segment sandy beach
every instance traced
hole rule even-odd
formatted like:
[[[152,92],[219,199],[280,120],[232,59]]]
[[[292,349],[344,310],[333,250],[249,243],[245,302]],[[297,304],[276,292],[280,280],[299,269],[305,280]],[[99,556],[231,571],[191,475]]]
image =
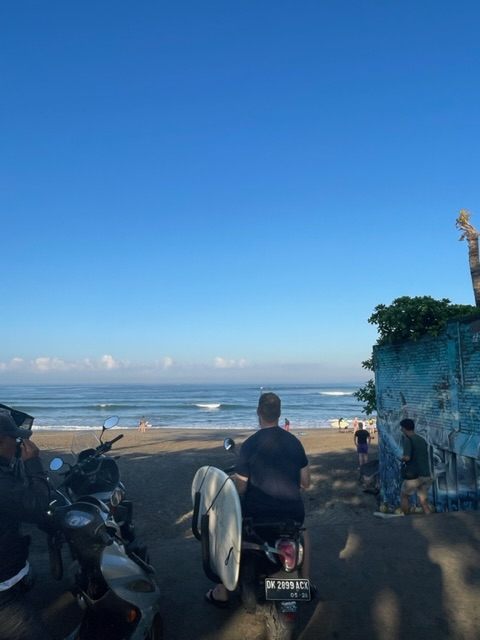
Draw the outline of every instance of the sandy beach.
[[[319,587],[319,598],[303,607],[298,637],[302,640],[337,639],[367,640],[476,639],[480,636],[480,616],[477,605],[480,589],[480,519],[477,513],[434,514],[382,519],[375,517],[376,499],[362,490],[357,481],[357,458],[353,445],[353,434],[326,430],[292,430],[304,445],[312,468],[312,487],[305,494],[308,527],[312,538],[312,579]],[[138,534],[148,545],[162,593],[162,609],[167,640],[260,640],[265,637],[261,617],[247,615],[235,598],[227,610],[215,609],[203,601],[203,595],[210,585],[202,570],[199,544],[190,530],[191,504],[190,486],[195,471],[204,464],[226,467],[232,464],[232,456],[222,449],[223,438],[230,435],[239,445],[252,431],[150,429],[145,433],[129,430],[114,449],[129,496],[133,500]],[[49,576],[45,541],[42,533],[34,531],[31,558],[42,587],[36,587],[35,596],[55,637],[60,638],[67,616],[74,613],[68,594],[68,578],[56,584]],[[34,441],[41,447],[44,461],[70,450],[72,432],[35,432]],[[370,458],[376,458],[376,438],[372,444]]]

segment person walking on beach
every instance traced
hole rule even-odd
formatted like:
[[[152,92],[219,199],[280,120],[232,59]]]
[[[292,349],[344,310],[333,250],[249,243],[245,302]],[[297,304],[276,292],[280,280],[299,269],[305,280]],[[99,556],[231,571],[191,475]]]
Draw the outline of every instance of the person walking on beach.
[[[365,429],[364,430],[363,422],[359,422],[357,431],[354,434],[354,443],[356,446],[358,455],[359,465],[360,468],[368,462],[368,447],[370,443],[371,439],[370,433]]]
[[[234,479],[238,492],[242,499],[242,512],[244,517],[260,518],[264,521],[291,520],[303,523],[305,515],[304,505],[301,495],[301,489],[307,489],[310,484],[309,464],[302,443],[291,433],[278,426],[281,412],[281,400],[275,393],[263,393],[260,397],[257,410],[260,429],[242,444],[236,466]],[[223,584],[217,584],[214,588],[209,590],[205,596],[207,602],[225,608],[228,598],[228,592]],[[304,530],[304,558],[302,574],[308,578],[310,545],[307,533]]]
[[[147,420],[146,420],[144,416],[143,416],[139,423],[139,424],[138,428],[141,433],[145,433],[149,425]]]
[[[410,496],[416,494],[424,513],[429,514],[433,511],[428,503],[428,492],[432,484],[433,480],[430,469],[428,446],[424,438],[415,433],[415,425],[413,419],[405,418],[400,423],[400,427],[404,437],[403,448],[403,455],[400,460],[405,463],[405,465],[408,477],[403,480],[401,488],[401,510],[406,515],[410,512],[409,500]]]
[[[290,422],[286,417],[284,423],[284,428],[286,431],[290,431]]]
[[[11,640],[49,640],[51,637],[44,626],[39,613],[29,600],[26,592],[30,581],[28,557],[30,538],[21,534],[20,527],[22,522],[41,524],[45,517],[49,501],[49,492],[37,446],[28,439],[29,435],[27,430],[18,428],[10,413],[1,409],[0,417],[0,638]]]

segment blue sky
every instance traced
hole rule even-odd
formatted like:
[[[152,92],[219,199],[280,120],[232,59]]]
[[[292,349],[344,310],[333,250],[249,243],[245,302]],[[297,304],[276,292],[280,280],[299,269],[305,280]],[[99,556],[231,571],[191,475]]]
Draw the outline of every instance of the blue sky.
[[[369,354],[377,332],[366,321],[376,305],[403,295],[427,295],[473,305],[466,243],[460,243],[454,221],[461,207],[472,210],[474,224],[480,228],[479,145],[479,5],[475,2],[257,2],[158,2],[51,2],[7,0],[0,5],[1,150],[0,157],[0,207],[3,241],[0,383],[68,381],[359,381],[369,376],[359,365]]]

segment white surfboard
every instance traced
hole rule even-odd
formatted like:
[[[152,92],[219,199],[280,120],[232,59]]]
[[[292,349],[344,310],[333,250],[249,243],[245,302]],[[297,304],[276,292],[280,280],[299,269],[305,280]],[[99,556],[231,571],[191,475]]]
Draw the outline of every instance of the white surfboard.
[[[335,419],[336,420],[331,420],[329,421],[332,427],[334,428],[345,429],[349,427],[350,422],[346,420],[342,419],[341,420]]]
[[[237,586],[239,574],[242,534],[242,516],[240,500],[232,478],[216,467],[204,466],[197,471],[192,483],[192,500],[195,505],[195,495],[200,492],[200,499],[197,520],[197,529],[203,536],[207,532],[201,532],[201,520],[204,513],[209,515],[209,545],[211,570],[217,575],[228,590],[233,591]]]

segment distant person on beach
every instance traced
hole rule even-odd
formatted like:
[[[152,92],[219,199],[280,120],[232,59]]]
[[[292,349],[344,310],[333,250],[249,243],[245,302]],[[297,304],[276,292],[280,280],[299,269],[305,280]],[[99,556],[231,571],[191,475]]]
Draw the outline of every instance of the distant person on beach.
[[[257,410],[260,429],[242,444],[235,469],[234,479],[238,492],[242,499],[242,512],[244,517],[260,518],[264,521],[292,520],[303,523],[305,515],[305,511],[300,489],[307,489],[310,484],[310,474],[308,461],[302,443],[292,434],[278,426],[281,412],[281,400],[275,393],[263,393],[260,397]],[[223,584],[217,584],[214,588],[209,590],[205,596],[207,602],[224,608],[228,599],[228,592]],[[304,536],[304,556],[303,569],[304,577],[308,578],[310,545],[306,530]]]
[[[284,424],[284,428],[286,431],[290,431],[290,421],[286,418],[285,417]]]
[[[20,525],[24,522],[40,524],[44,520],[49,501],[49,490],[42,464],[40,460],[38,447],[26,437],[26,430],[19,429],[8,411],[0,410],[0,417],[0,638],[11,640],[49,640],[50,636],[42,623],[39,611],[30,603],[27,592],[31,581],[29,573],[30,567],[28,561],[30,537],[21,534]]]
[[[355,417],[353,421],[353,427],[355,433],[358,430],[359,426],[359,422],[357,417]]]
[[[400,460],[405,463],[409,473],[413,477],[403,480],[401,488],[401,508],[404,514],[408,514],[410,510],[409,501],[410,496],[417,494],[421,506],[425,514],[429,514],[433,511],[428,503],[428,492],[432,484],[433,480],[430,469],[428,446],[424,438],[414,433],[415,425],[413,420],[406,418],[399,423],[404,437],[403,448],[403,455]]]
[[[359,422],[357,431],[354,434],[354,442],[356,446],[357,450],[359,463],[359,467],[360,467],[368,462],[368,447],[370,443],[371,439],[370,433],[365,429],[364,430],[363,422]]]
[[[145,433],[147,429],[149,426],[149,424],[145,417],[141,417],[143,418],[140,420],[138,428],[140,432]]]

